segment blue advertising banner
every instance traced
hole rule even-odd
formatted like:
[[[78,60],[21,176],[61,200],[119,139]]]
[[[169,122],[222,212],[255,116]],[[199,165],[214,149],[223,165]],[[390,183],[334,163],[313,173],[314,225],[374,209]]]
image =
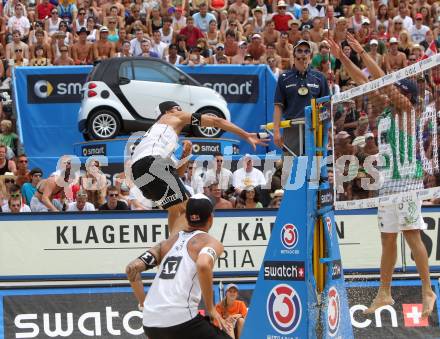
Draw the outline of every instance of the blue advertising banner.
[[[263,264],[259,272],[256,288],[257,292],[253,295],[242,338],[305,338],[310,337],[309,329],[314,328],[314,323],[317,318],[316,297],[308,292],[312,290],[313,280],[310,243],[308,239],[310,231],[313,227],[313,219],[309,218],[307,211],[307,197],[308,191],[307,184],[298,189],[286,191],[273,229],[264,258]],[[294,160],[292,173],[296,173],[299,162]],[[291,206],[295,206],[295,213],[285,212],[288,210],[292,211]]]
[[[30,159],[30,167],[35,166],[41,167],[46,175],[55,170],[57,159],[64,154],[73,154],[73,143],[84,140],[77,127],[77,118],[81,100],[81,89],[92,66],[67,66],[65,67],[20,67],[15,69],[13,79],[14,96],[16,100],[17,119],[19,128],[19,134],[27,155]]]
[[[184,66],[179,66],[182,70],[197,80],[203,85],[211,88],[223,95],[228,103],[228,107],[231,113],[231,121],[247,131],[256,132],[260,131],[260,126],[273,120],[273,111],[274,93],[276,85],[276,80],[269,68],[264,65],[222,65],[220,66],[202,66],[198,67]],[[267,153],[266,148],[261,147],[257,147],[257,152],[253,151],[247,143],[241,141],[240,148],[240,153],[253,153],[260,154]],[[232,133],[225,133],[222,137],[229,138],[237,138]],[[274,149],[272,146],[268,149]]]
[[[67,66],[65,67],[21,67],[16,69],[13,78],[19,129],[19,133],[27,154],[30,159],[30,166],[37,166],[42,168],[46,174],[54,170],[58,158],[64,154],[74,154],[74,145],[85,140],[77,128],[77,117],[81,100],[81,89],[92,66]],[[272,120],[273,100],[273,93],[276,82],[270,70],[265,66],[217,66],[213,65],[201,67],[181,67],[204,85],[212,88],[222,94],[227,99],[232,121],[244,129],[258,133],[260,126]],[[268,149],[259,146],[255,153],[245,141],[239,144],[240,154],[250,153],[261,154],[267,153]],[[101,151],[107,148],[106,152],[109,157],[123,155],[109,154],[108,147],[102,146]],[[229,133],[224,133],[223,138],[237,138]],[[109,143],[105,140],[102,145]]]

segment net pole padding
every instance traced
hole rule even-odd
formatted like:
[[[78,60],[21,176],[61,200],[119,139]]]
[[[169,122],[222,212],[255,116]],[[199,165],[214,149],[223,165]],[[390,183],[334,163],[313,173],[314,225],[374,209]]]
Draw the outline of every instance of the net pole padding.
[[[321,258],[324,257],[324,235],[323,224],[320,215],[316,220],[315,224],[314,235],[314,243],[313,260],[314,274],[316,278],[317,288],[318,293],[322,293],[325,283],[324,269],[324,265],[320,261]],[[318,113],[319,115],[316,99],[311,99],[312,117],[312,126],[314,135],[315,149],[321,149],[323,141],[322,139],[323,135],[322,123],[319,118]],[[316,171],[316,178],[320,178],[320,172],[319,155],[323,154],[318,150],[315,154],[317,160]]]

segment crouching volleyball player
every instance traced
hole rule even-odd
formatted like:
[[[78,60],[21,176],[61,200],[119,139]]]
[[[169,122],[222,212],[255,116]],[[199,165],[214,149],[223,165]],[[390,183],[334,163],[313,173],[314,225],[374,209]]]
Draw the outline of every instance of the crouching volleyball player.
[[[267,139],[260,139],[256,133],[249,133],[227,120],[207,114],[183,112],[178,104],[172,101],[166,101],[159,104],[160,115],[155,123],[135,145],[132,155],[132,172],[135,184],[142,192],[145,197],[154,201],[160,206],[168,211],[168,222],[170,234],[176,234],[185,224],[185,204],[188,198],[189,194],[180,178],[184,173],[186,168],[185,159],[179,162],[175,157],[174,153],[178,146],[178,136],[186,125],[213,127],[217,127],[235,134],[241,137],[255,149],[257,145],[266,145]],[[190,155],[188,148],[192,145],[187,142],[184,146],[184,156]]]
[[[209,198],[202,194],[196,194],[188,200],[185,213],[187,224],[186,228],[150,249],[130,263],[125,270],[141,310],[143,307],[143,322],[145,333],[149,339],[181,339],[228,338],[233,337],[233,331],[217,311],[213,302],[213,268],[218,256],[223,253],[223,245],[217,240],[208,234],[213,222],[213,206]],[[160,266],[146,297],[144,291],[140,273],[158,266]],[[198,308],[202,294],[206,309],[212,321],[218,322],[219,328],[198,313]],[[225,329],[232,335],[226,334]]]

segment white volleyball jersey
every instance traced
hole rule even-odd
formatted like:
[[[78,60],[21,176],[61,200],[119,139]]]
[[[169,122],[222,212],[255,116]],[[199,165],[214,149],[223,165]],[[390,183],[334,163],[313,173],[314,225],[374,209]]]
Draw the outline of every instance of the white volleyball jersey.
[[[132,156],[132,164],[139,160],[148,156],[159,156],[165,159],[170,158],[176,167],[178,162],[177,158],[173,155],[178,146],[178,137],[174,130],[171,126],[164,124],[156,123],[150,128],[135,147]]]
[[[158,327],[160,328],[174,326],[188,321],[194,318],[198,313],[198,308],[201,298],[201,291],[197,271],[196,264],[187,251],[187,245],[190,239],[196,235],[206,232],[198,231],[188,232],[180,231],[179,236],[172,248],[162,260],[157,273],[144,302],[143,319],[143,325],[147,327]]]

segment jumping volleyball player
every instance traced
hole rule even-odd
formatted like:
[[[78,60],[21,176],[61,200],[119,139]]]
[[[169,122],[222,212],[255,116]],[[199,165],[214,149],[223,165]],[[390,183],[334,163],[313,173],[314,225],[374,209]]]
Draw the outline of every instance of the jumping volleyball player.
[[[397,235],[401,230],[412,252],[422,283],[422,296],[423,304],[422,317],[426,318],[431,314],[436,300],[436,296],[431,287],[427,252],[420,235],[420,230],[426,228],[421,213],[421,202],[413,198],[407,202],[378,207],[378,221],[381,234],[382,250],[380,272],[380,286],[376,296],[369,308],[363,312],[367,314],[374,313],[377,308],[394,304],[391,294],[391,281],[397,257]],[[393,85],[380,88],[388,97],[388,105],[385,109],[382,118],[392,117],[392,112],[400,114],[404,112],[411,113],[414,109],[411,100],[400,92],[402,88]],[[332,54],[340,60],[353,80],[359,85],[366,83],[368,79],[362,71],[356,66],[342,53],[340,48],[334,41],[330,40]],[[362,61],[375,80],[385,75],[383,71],[369,55],[352,35],[347,34],[347,41],[353,49],[361,57]],[[405,150],[401,149],[397,150],[397,145],[395,131],[390,126],[388,136],[395,167],[397,161],[405,157]],[[401,130],[408,133],[399,133],[400,145],[406,136],[410,135],[410,122],[405,126],[401,126]],[[373,92],[368,97],[373,100],[380,97],[379,93]],[[415,167],[414,181],[417,182],[419,163]],[[408,143],[410,147],[415,147],[414,141],[410,141],[408,137]],[[399,179],[397,174],[393,174],[391,180]],[[388,193],[396,193],[389,190]]]
[[[184,142],[183,160],[179,162],[174,154],[178,146],[178,136],[186,125],[216,127],[234,133],[242,138],[255,149],[257,145],[266,145],[267,139],[260,139],[256,133],[249,133],[229,121],[215,116],[184,112],[175,101],[166,101],[159,104],[160,115],[155,123],[135,145],[132,155],[132,172],[135,184],[142,192],[145,197],[154,201],[164,209],[168,210],[168,222],[170,234],[174,234],[185,225],[185,205],[189,194],[180,178],[185,173],[186,163],[184,157],[191,154],[191,143]]]

